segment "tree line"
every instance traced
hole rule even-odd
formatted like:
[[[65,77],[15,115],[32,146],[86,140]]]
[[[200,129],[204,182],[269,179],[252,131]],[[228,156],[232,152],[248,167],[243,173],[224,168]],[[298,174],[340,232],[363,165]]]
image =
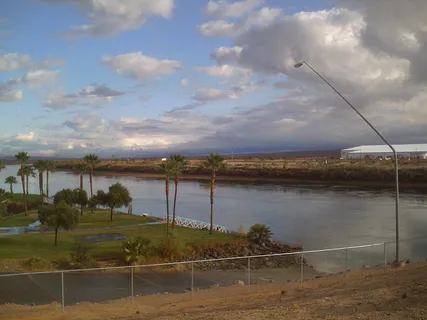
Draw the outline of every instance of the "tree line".
[[[99,189],[95,195],[93,191],[93,177],[96,166],[100,163],[99,157],[94,154],[88,154],[83,157],[82,161],[76,164],[72,169],[79,175],[80,187],[77,195],[77,190],[64,189],[60,191],[61,197],[79,199],[72,205],[79,205],[82,214],[84,206],[89,206],[92,213],[94,208],[98,205],[110,208],[110,219],[112,220],[114,207],[115,208],[130,204],[129,198],[123,197],[119,199],[111,198],[112,191],[120,189],[119,184],[112,185],[107,193]],[[176,213],[179,183],[183,172],[188,167],[188,162],[182,154],[172,154],[167,160],[162,162],[161,166],[165,181],[166,217],[167,235],[170,228],[174,229],[176,224]],[[32,165],[28,164],[30,157],[27,152],[19,152],[14,156],[20,163],[20,167],[16,175],[21,178],[22,188],[24,199],[25,215],[28,214],[27,208],[28,182],[30,177],[36,177],[36,170],[38,171],[39,183],[39,188],[42,201],[44,196],[49,197],[49,173],[53,171],[56,167],[55,162],[48,160],[37,160]],[[210,187],[210,235],[213,231],[214,219],[214,201],[216,178],[217,171],[225,167],[225,158],[217,153],[211,153],[205,160],[202,165],[211,172]],[[90,195],[85,194],[83,183],[83,175],[89,173]],[[174,191],[172,213],[172,220],[170,216],[170,181],[173,180],[174,186]],[[17,184],[17,179],[13,175],[6,178],[5,183],[10,184],[10,192],[13,193],[13,184]],[[65,202],[69,205],[71,205],[67,199]],[[46,180],[44,180],[44,173],[46,173]],[[74,192],[74,196],[70,195]]]

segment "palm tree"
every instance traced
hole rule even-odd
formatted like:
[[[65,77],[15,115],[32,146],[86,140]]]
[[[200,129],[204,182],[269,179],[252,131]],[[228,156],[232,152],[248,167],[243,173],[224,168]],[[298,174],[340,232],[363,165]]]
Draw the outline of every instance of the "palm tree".
[[[91,198],[93,195],[93,184],[92,177],[93,179],[94,169],[95,167],[100,161],[97,155],[93,154],[86,154],[83,159],[86,163],[89,168],[89,174],[90,188],[90,192]]]
[[[38,171],[39,179],[39,187],[41,199],[41,201],[43,201],[44,191],[44,173],[46,169],[46,161],[44,160],[38,160],[34,162],[34,169],[35,167]]]
[[[35,177],[36,177],[35,171],[33,166],[31,165],[24,165],[23,168],[24,172],[23,172],[26,179],[26,193],[28,196],[29,192],[29,178],[30,176],[34,178]],[[18,170],[18,175],[22,174],[19,171]],[[20,168],[19,170],[21,170]]]
[[[188,161],[186,161],[183,155],[177,154],[172,154],[169,159],[171,167],[171,172],[174,177],[175,190],[174,191],[174,198],[173,213],[172,228],[175,228],[176,214],[176,209],[177,195],[179,179],[182,174],[183,171],[188,164]]]
[[[16,154],[15,157],[20,163],[20,174],[23,192],[24,202],[25,215],[27,215],[28,214],[27,209],[27,198],[25,190],[25,184],[24,165],[26,163],[29,161],[30,157],[27,152],[20,152]]]
[[[1,160],[0,162],[0,173],[1,171],[1,170],[5,168],[5,166],[3,162]]]
[[[45,164],[46,178],[46,196],[49,197],[49,173],[53,171],[56,167],[56,163],[52,160],[46,160]]]
[[[169,235],[169,225],[170,219],[169,200],[169,191],[170,181],[170,177],[172,173],[172,163],[169,161],[164,161],[166,162],[162,162],[161,167],[163,169],[165,176],[165,185],[166,203],[167,223],[167,235]]]
[[[225,167],[224,157],[217,153],[211,153],[206,159],[204,163],[203,164],[204,167],[211,170],[210,196],[210,233],[212,236],[213,230],[213,226],[214,204],[214,194],[216,175],[217,170]]]
[[[80,163],[79,163],[74,166],[74,170],[79,174],[80,178],[80,189],[83,190],[83,177],[84,173],[85,173],[89,171],[89,168],[87,164],[82,162]]]
[[[4,184],[9,184],[10,186],[10,193],[13,194],[13,184],[17,184],[17,180],[15,176],[8,176],[5,180]]]

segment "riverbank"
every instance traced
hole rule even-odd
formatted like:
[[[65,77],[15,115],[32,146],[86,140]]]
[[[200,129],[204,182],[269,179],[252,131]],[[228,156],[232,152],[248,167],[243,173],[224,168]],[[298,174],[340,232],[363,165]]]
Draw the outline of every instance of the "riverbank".
[[[427,315],[425,307],[427,302],[426,298],[427,286],[425,280],[427,264],[411,264],[399,269],[363,269],[349,272],[346,285],[343,275],[332,275],[304,282],[303,286],[296,282],[288,283],[261,283],[251,286],[250,293],[247,286],[237,285],[222,287],[214,286],[206,290],[176,294],[162,294],[139,296],[129,299],[129,290],[121,290],[125,295],[107,303],[94,303],[84,302],[65,308],[65,313],[61,312],[60,303],[55,303],[36,306],[13,304],[2,305],[1,319],[42,320],[46,319],[59,320],[72,320],[77,319],[96,320],[109,318],[119,320],[141,319],[164,320],[174,319],[178,320],[205,319],[233,320],[238,319],[252,320],[267,319],[273,320],[286,319],[304,320],[311,319],[376,319],[380,320],[425,319]],[[115,287],[94,286],[93,292],[97,294],[116,293]],[[141,285],[153,287],[158,284],[158,278],[141,278]],[[60,301],[60,292],[58,290],[47,299]],[[77,296],[70,293],[65,297],[66,304],[68,298],[75,299],[84,292],[77,292]],[[122,280],[128,282],[129,278]],[[36,276],[33,281],[38,281]]]
[[[328,185],[361,186],[379,188],[383,187],[394,188],[394,167],[391,161],[368,160],[364,161],[349,161],[328,159],[280,160],[249,160],[237,159],[228,161],[225,169],[217,170],[217,181],[244,181],[260,183],[305,184]],[[133,160],[129,161],[102,161],[96,168],[96,173],[113,176],[131,176],[149,179],[163,179],[164,175],[160,165],[162,161],[148,160]],[[427,178],[427,161],[421,160],[415,161],[401,160],[399,176],[401,184],[404,188],[427,189],[425,182]],[[201,166],[202,160],[189,160],[189,166],[183,171],[182,180],[196,180],[205,181],[210,179],[210,171]],[[57,161],[57,168],[61,170],[71,170],[78,160]]]

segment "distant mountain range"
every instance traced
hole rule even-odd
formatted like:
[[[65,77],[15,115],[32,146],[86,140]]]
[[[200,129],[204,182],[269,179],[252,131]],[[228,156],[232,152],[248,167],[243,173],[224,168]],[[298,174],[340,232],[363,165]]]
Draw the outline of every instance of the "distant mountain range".
[[[232,157],[237,158],[251,158],[255,157],[260,158],[280,158],[287,157],[291,158],[308,157],[337,157],[340,155],[341,149],[329,149],[325,150],[289,150],[267,151],[258,150],[258,151],[250,150],[252,151],[236,150],[224,150],[225,152],[206,150],[204,152],[200,150],[196,150],[180,151],[180,153],[190,158],[196,158],[206,156],[213,152],[217,152],[228,158]],[[141,154],[141,152],[128,152],[118,153],[114,155],[109,155],[98,153],[94,150],[93,153],[97,154],[103,159],[148,159],[165,157],[174,152],[165,152],[165,150],[158,151],[144,152],[146,154]],[[66,160],[79,159],[82,157],[70,156],[48,156],[44,157],[38,156],[32,156],[31,159],[33,161],[42,159],[47,160]],[[14,156],[7,156],[1,157],[0,155],[0,160],[7,164],[13,163],[17,163],[17,162]]]

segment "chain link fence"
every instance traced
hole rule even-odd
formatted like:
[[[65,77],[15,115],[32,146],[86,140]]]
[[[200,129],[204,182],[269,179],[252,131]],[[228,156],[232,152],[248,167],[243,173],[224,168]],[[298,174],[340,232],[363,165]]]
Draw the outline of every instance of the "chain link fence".
[[[12,274],[0,274],[0,307],[11,304],[33,306],[53,305],[60,310],[65,311],[66,307],[85,302],[92,302],[97,303],[126,298],[132,303],[134,297],[157,294],[171,294],[189,292],[192,299],[197,298],[199,291],[213,287],[233,285],[240,286],[242,291],[250,292],[255,289],[257,284],[272,283],[302,282],[325,275],[309,265],[311,261],[327,261],[333,259],[335,273],[343,273],[343,283],[347,281],[349,269],[363,268],[365,261],[370,261],[371,266],[382,267],[386,273],[388,262],[393,260],[392,256],[395,245],[393,242],[386,243],[382,242],[366,245],[265,255],[226,258],[145,265],[74,270]],[[295,258],[296,265],[284,267],[277,267],[279,259],[288,259]],[[425,247],[427,237],[401,241],[403,246],[414,241],[419,246],[423,242]],[[415,260],[425,260],[425,257],[411,257]],[[406,254],[411,256],[412,252]]]

